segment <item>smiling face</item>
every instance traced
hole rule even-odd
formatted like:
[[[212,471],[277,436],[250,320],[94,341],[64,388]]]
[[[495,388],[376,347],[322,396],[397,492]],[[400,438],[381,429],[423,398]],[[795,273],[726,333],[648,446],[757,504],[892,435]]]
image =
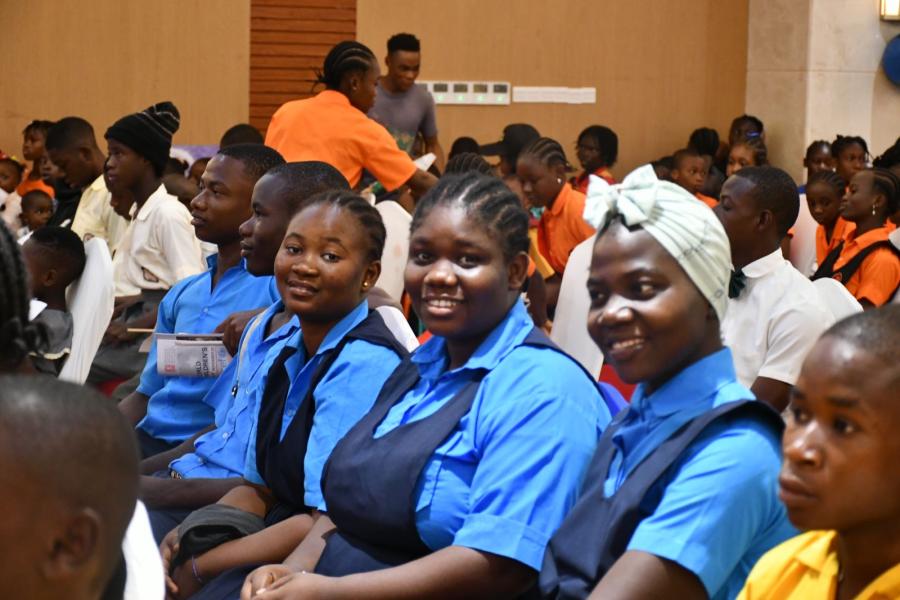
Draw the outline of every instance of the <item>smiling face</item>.
[[[842,195],[830,185],[822,181],[816,181],[807,185],[806,192],[806,196],[809,210],[811,215],[818,224],[828,227],[835,223],[840,214],[840,208],[842,199]]]
[[[601,350],[607,363],[613,366],[620,378],[629,383],[644,383],[649,394],[683,369],[720,348],[718,320],[712,308],[674,258],[648,233],[640,229],[630,231],[619,223],[613,223],[595,242],[587,287],[591,301],[588,319],[588,332]]]
[[[469,342],[476,347],[506,315],[515,300],[524,281],[527,268],[527,258],[523,253],[507,263],[500,244],[486,227],[468,215],[465,208],[457,204],[436,205],[416,229],[411,234],[409,256],[405,272],[405,286],[417,314],[430,331],[451,341]]]
[[[874,206],[876,212],[884,203],[884,198],[880,195],[875,193],[873,172],[869,170],[859,172],[852,178],[840,205],[840,213],[843,218],[854,223],[867,218],[872,215]]]
[[[255,181],[246,172],[245,166],[241,161],[229,156],[217,155],[209,161],[201,179],[200,191],[190,204],[193,225],[198,239],[215,244],[226,244],[235,242],[241,239],[238,232],[239,226],[251,216],[251,197]]]
[[[240,225],[239,231],[241,238],[241,254],[246,262],[247,270],[254,275],[272,275],[275,258],[279,251],[292,215],[286,202],[279,197],[284,193],[282,182],[276,177],[271,175],[264,175],[254,187],[251,200],[251,216]]]
[[[802,529],[835,529],[843,533],[856,527],[877,528],[879,522],[894,523],[900,518],[900,438],[896,433],[900,424],[896,393],[897,365],[887,365],[869,352],[841,338],[826,335],[817,342],[804,363],[791,397],[783,440],[784,461],[780,479],[780,494],[792,523]]]
[[[518,158],[516,165],[516,173],[521,183],[523,192],[528,200],[530,205],[534,207],[546,207],[551,205],[560,192],[565,182],[564,176],[565,170],[564,165],[547,166],[531,155],[523,155]]]
[[[361,302],[380,274],[380,261],[369,260],[370,247],[367,234],[360,222],[350,212],[329,204],[316,204],[299,211],[291,221],[274,263],[274,269],[277,286],[286,307],[303,321],[322,323],[336,323],[351,311]]]

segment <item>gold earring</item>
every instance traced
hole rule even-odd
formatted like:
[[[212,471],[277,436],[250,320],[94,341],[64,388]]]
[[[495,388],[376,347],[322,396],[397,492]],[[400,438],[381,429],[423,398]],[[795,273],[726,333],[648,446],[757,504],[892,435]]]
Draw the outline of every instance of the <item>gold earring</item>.
[[[876,216],[876,208],[873,204],[872,211],[872,216]]]

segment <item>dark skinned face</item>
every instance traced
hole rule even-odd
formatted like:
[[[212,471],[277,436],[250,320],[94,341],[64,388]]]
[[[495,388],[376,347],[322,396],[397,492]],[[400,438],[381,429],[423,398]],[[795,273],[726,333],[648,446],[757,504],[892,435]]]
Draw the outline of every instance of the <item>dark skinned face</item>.
[[[246,261],[247,270],[257,276],[273,274],[274,261],[285,235],[286,230],[292,216],[286,203],[280,197],[283,193],[281,180],[269,175],[264,175],[254,187],[251,202],[251,216],[240,225],[239,231],[241,238],[241,255]]]
[[[813,150],[804,160],[804,165],[807,169],[807,179],[817,173],[827,171],[833,170],[834,165],[829,146],[818,144]]]
[[[399,92],[404,92],[410,89],[414,84],[419,74],[420,68],[420,52],[397,51],[388,55],[385,60],[388,72],[387,77],[390,81],[393,88]]]
[[[106,181],[111,192],[134,190],[148,170],[152,171],[153,167],[148,160],[124,144],[113,139],[108,139],[108,154],[105,165]]]
[[[251,196],[255,181],[247,174],[244,163],[232,157],[217,154],[209,162],[201,178],[200,191],[190,204],[193,225],[197,236],[201,240],[215,244],[226,244],[236,242],[240,239],[238,231],[240,225],[250,217]]]
[[[516,167],[516,173],[521,183],[523,191],[531,206],[540,207],[546,207],[551,206],[565,184],[565,171],[563,165],[549,166],[545,165],[532,156],[519,156]]]
[[[378,78],[380,74],[378,63],[373,60],[369,69],[365,71],[357,71],[349,73],[345,78],[342,89],[352,105],[362,112],[367,113],[375,103],[376,87]]]
[[[810,214],[817,223],[824,226],[832,226],[840,215],[840,208],[842,200],[842,195],[837,192],[833,187],[822,181],[818,181],[807,185],[806,192],[806,197]]]
[[[871,216],[874,208],[876,212],[884,207],[884,196],[875,193],[874,182],[874,175],[872,171],[860,171],[851,179],[846,193],[840,205],[840,213],[843,218],[852,222],[858,222]]]
[[[732,252],[732,262],[738,269],[753,261],[746,258],[755,254],[754,250],[758,242],[763,225],[762,220],[775,218],[767,210],[765,218],[761,213],[751,193],[755,186],[751,181],[739,176],[731,176],[725,182],[721,191],[719,204],[713,209],[723,226],[729,239]]]
[[[857,143],[853,143],[843,149],[839,155],[834,157],[835,167],[836,172],[842,176],[844,180],[849,182],[859,172],[866,168],[866,153],[863,147]]]

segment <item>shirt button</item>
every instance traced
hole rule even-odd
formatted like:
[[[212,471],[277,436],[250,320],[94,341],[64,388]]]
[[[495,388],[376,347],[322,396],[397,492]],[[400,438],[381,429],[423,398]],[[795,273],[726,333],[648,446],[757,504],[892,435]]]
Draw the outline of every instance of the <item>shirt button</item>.
[[[224,439],[228,439],[229,435],[229,433],[228,432],[224,432],[222,435]]]
[[[202,312],[205,314],[208,314],[209,310],[208,308],[204,308]]]

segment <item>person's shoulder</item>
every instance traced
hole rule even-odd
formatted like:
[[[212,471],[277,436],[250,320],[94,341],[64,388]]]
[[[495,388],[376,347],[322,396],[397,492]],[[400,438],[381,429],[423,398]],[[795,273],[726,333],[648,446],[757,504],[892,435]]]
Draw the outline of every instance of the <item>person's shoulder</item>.
[[[708,425],[689,448],[685,455],[685,461],[709,462],[724,471],[732,471],[741,479],[750,479],[765,474],[770,475],[777,474],[781,467],[781,430],[773,425],[773,421],[764,419],[760,414],[738,409],[738,411],[723,415]]]
[[[757,562],[753,568],[747,580],[747,586],[751,588],[754,593],[754,597],[766,597],[761,595],[768,589],[778,584],[781,579],[781,574],[792,567],[797,561],[798,555],[812,551],[824,557],[829,552],[834,533],[830,531],[809,531],[788,539],[766,552]]]

